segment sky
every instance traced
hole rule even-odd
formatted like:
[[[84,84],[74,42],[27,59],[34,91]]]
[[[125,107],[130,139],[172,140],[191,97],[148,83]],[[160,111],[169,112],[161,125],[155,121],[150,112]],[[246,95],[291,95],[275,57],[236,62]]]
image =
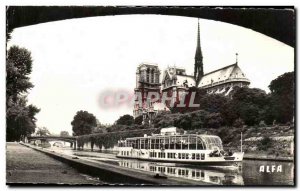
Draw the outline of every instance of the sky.
[[[111,109],[100,107],[99,98],[102,92],[124,90],[133,93],[136,78],[135,76],[136,68],[141,62],[156,63],[162,72],[167,66],[175,65],[186,68],[188,74],[193,74],[194,60],[197,38],[197,18],[173,16],[149,15],[124,15],[120,16],[110,16],[75,19],[46,23],[18,28],[13,31],[11,39],[8,43],[8,47],[15,45],[28,49],[31,53],[33,60],[33,70],[30,76],[34,87],[29,91],[28,102],[42,109],[37,116],[37,126],[46,126],[53,134],[65,130],[72,132],[71,121],[78,110],[85,110],[94,114],[101,123],[105,124],[114,122],[123,114],[132,114],[133,108],[125,106]],[[260,88],[269,93],[268,86],[273,79],[286,72],[294,71],[294,48],[250,29],[226,23],[210,20],[200,19],[200,31],[201,45],[205,73],[234,63],[238,52],[238,64],[247,77],[251,82],[250,87]]]

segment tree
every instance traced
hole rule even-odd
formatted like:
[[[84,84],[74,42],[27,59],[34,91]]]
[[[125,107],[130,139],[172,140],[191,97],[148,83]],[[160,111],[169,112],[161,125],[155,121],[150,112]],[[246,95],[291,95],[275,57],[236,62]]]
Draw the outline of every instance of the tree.
[[[80,110],[82,111],[78,111],[74,117],[72,122],[71,123],[74,137],[75,136],[83,135],[90,134],[91,134],[93,127],[96,127],[97,125],[96,118],[93,114],[86,112],[88,111],[84,111]]]
[[[12,46],[8,51],[7,55],[6,72],[7,73],[6,80],[6,94],[9,99],[11,96],[14,102],[19,94],[26,93],[27,93],[27,91],[33,87],[33,85],[29,80],[29,76],[32,70],[32,62],[31,53],[27,50],[24,48],[20,48],[17,46]]]
[[[133,116],[127,114],[122,116],[116,121],[117,126],[118,125],[132,125],[134,124],[134,120]]]
[[[16,46],[11,46],[7,53],[6,68],[6,118],[7,130],[6,137],[7,141],[18,141],[31,134],[34,133],[36,126],[36,120],[35,116],[40,110],[36,106],[32,105],[27,105],[27,99],[26,95],[29,89],[33,88],[33,84],[28,80],[30,80],[29,76],[32,70],[32,60],[30,52],[24,48],[20,48]]]
[[[244,121],[240,118],[239,118],[235,120],[233,126],[237,128],[242,129],[244,125]]]
[[[209,128],[217,128],[221,127],[221,125],[223,121],[223,120],[220,113],[209,113],[206,117],[206,127]]]
[[[224,120],[226,125],[232,125],[236,119],[240,118],[248,125],[255,125],[259,123],[259,121],[264,120],[264,117],[267,112],[266,110],[269,103],[268,95],[267,95],[265,91],[262,90],[257,88],[253,88],[243,87],[241,88],[237,87],[232,94],[232,99],[227,101],[223,106],[221,110],[221,114]]]
[[[60,134],[61,137],[66,137],[70,136],[68,131],[61,131]]]
[[[50,131],[45,127],[38,127],[37,132],[36,130],[36,135],[39,136],[46,136],[51,135]]]
[[[223,108],[226,103],[228,99],[228,98],[222,95],[218,94],[206,94],[200,98],[200,108],[203,110],[205,110],[212,113],[220,112],[222,108]]]
[[[271,91],[271,105],[270,103],[271,108],[270,109],[272,113],[273,118],[276,119],[277,122],[282,123],[286,123],[292,120],[294,116],[295,92],[294,72],[288,72],[280,76],[275,79],[270,83],[269,87]]]
[[[137,117],[134,119],[134,124],[141,125],[143,121],[143,116],[141,115]]]

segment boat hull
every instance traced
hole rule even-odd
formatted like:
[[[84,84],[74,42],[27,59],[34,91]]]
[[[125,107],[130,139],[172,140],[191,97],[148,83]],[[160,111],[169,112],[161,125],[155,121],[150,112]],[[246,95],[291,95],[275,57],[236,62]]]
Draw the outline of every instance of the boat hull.
[[[184,164],[201,165],[218,166],[226,166],[239,165],[237,164],[242,163],[242,161],[181,161],[171,160],[173,161],[168,160],[150,159],[145,159],[137,158],[127,157],[117,156],[117,158],[128,159],[134,159],[144,161],[156,162],[169,163],[177,163]]]

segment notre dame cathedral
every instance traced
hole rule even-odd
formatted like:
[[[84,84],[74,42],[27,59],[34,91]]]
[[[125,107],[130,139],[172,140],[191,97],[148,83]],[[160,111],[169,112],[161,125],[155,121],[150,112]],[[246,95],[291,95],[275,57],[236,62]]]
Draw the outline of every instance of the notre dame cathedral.
[[[142,96],[142,106],[136,102],[134,106],[133,115],[135,117],[141,116],[146,109],[156,113],[161,110],[168,110],[168,106],[159,102],[148,104],[144,104],[147,102],[148,92],[167,93],[168,96],[176,95],[175,100],[182,95],[180,94],[187,92],[190,87],[196,87],[204,89],[210,94],[222,94],[226,96],[233,90],[233,87],[238,86],[240,87],[249,86],[250,82],[246,77],[244,73],[238,65],[238,61],[237,57],[235,63],[207,73],[204,73],[203,66],[203,58],[200,41],[200,26],[198,20],[197,40],[196,53],[195,51],[194,75],[187,75],[185,68],[176,67],[176,66],[166,68],[162,74],[162,78],[160,81],[160,70],[157,64],[145,63],[140,64],[137,68],[136,75],[136,81],[135,94],[140,93]]]

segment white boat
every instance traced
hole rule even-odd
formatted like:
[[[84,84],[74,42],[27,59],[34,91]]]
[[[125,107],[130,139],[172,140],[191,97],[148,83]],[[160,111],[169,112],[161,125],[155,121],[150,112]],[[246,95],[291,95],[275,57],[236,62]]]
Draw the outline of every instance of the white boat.
[[[237,164],[243,160],[244,152],[225,152],[223,149],[222,140],[217,135],[195,134],[182,134],[178,133],[178,129],[174,126],[169,128],[162,128],[160,134],[156,134],[149,136],[145,135],[142,137],[126,138],[126,140],[118,140],[118,150],[117,157],[121,158],[136,159],[161,162],[174,162],[196,164],[225,165]]]

